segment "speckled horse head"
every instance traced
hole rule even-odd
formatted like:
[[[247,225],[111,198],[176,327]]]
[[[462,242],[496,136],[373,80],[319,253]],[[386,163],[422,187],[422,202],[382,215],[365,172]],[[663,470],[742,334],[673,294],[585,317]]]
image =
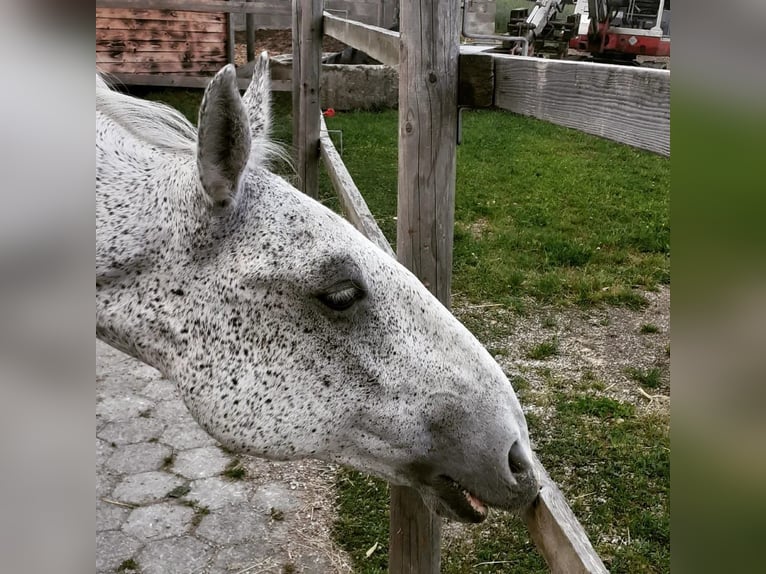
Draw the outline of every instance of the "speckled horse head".
[[[112,91],[99,76],[96,89],[97,337],[157,369],[178,385],[186,405],[202,427],[229,449],[277,460],[311,457],[341,463],[418,490],[431,507],[444,516],[463,521],[482,521],[490,505],[514,511],[530,504],[538,491],[525,419],[511,384],[483,346],[410,272],[356,231],[350,224],[264,167],[270,151],[270,81],[266,54],[257,61],[249,89],[240,97],[233,66],[224,67],[211,81],[203,96],[197,130],[174,110]]]

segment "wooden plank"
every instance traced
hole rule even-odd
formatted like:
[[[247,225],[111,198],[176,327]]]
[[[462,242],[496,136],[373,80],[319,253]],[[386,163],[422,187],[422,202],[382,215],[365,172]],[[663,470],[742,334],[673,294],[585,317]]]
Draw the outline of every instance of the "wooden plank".
[[[101,40],[96,42],[96,52],[125,52],[129,53],[158,52],[173,52],[180,53],[189,52],[197,54],[218,55],[224,55],[224,50],[219,37],[219,42],[215,43],[211,42],[200,43],[179,41],[165,41],[143,40],[138,41],[110,40]]]
[[[255,0],[251,2],[243,0],[120,0],[96,0],[96,8],[147,9],[182,10],[204,13],[270,13],[276,10],[285,11],[284,1],[276,0]]]
[[[337,193],[344,213],[347,219],[366,237],[389,255],[395,258],[395,254],[378,225],[331,140],[323,117],[320,114],[320,145],[321,159]]]
[[[171,21],[128,19],[100,18],[96,18],[96,28],[103,30],[134,30],[165,31],[169,30],[176,31],[204,32],[209,33],[224,34],[226,31],[225,22],[203,22],[176,20]]]
[[[111,42],[127,42],[131,41],[142,42],[178,42],[194,44],[207,43],[212,43],[221,44],[223,40],[223,35],[219,32],[192,32],[181,30],[148,30],[150,29],[138,30],[96,29],[96,38],[97,46],[102,43]]]
[[[246,24],[246,57],[248,62],[255,60],[255,38],[256,20],[254,14],[246,14],[245,18]],[[245,0],[251,2],[254,0]]]
[[[384,64],[394,66],[399,65],[399,50],[400,40],[399,33],[354,21],[340,18],[325,11],[324,16],[324,33],[366,53]]]
[[[458,105],[476,108],[491,107],[494,102],[494,61],[491,56],[483,54],[461,54],[459,60]]]
[[[214,63],[221,67],[227,63],[226,56],[221,49],[216,53],[181,52],[179,51],[169,52],[132,52],[128,51],[118,52],[96,52],[96,64],[109,63],[143,63],[147,64],[158,63],[187,63],[191,64],[202,63]]]
[[[319,136],[320,113],[319,80],[322,50],[322,16],[323,0],[293,0],[293,5],[296,16],[294,22],[297,26],[293,27],[293,86],[298,90],[298,106],[297,127],[293,128],[297,136],[293,143],[297,151],[297,169],[301,190],[311,197],[318,198]],[[299,61],[299,66],[294,65]]]
[[[397,256],[446,307],[450,306],[456,162],[458,61],[459,47],[458,3],[423,0],[419,2],[400,2],[401,45],[399,71],[398,206],[397,232]],[[440,569],[440,542],[441,520],[427,509],[415,490],[392,485],[389,533],[389,573],[437,574]]]
[[[206,76],[198,75],[187,75],[170,73],[164,74],[126,73],[117,72],[108,74],[108,80],[116,80],[118,84],[129,85],[137,85],[167,87],[205,88],[212,78],[212,73]],[[291,91],[291,82],[279,81],[271,81],[272,91]],[[238,78],[238,85],[241,90],[245,90],[248,86],[250,82],[250,78]]]
[[[175,73],[183,74],[202,73],[208,73],[213,74],[222,68],[222,63],[194,62],[172,62],[164,63],[127,62],[123,63],[97,63],[98,69],[109,73],[140,74],[152,74]]]
[[[670,156],[670,71],[664,70],[557,60],[547,60],[520,56],[492,55],[495,60],[495,105],[513,112],[534,117],[664,155]]]
[[[226,13],[226,28],[227,34],[226,45],[227,59],[228,63],[233,64],[235,63],[236,47],[234,17],[232,13]]]
[[[132,19],[145,20],[174,21],[179,20],[184,21],[207,22],[224,22],[225,18],[225,14],[221,13],[204,13],[188,11],[174,10],[143,10],[121,9],[96,9],[96,18]]]
[[[534,543],[547,562],[552,574],[608,574],[608,571],[591,544],[583,528],[568,505],[561,491],[545,470],[537,457],[533,454],[533,460],[541,485],[541,493],[523,517]]]
[[[439,574],[440,568],[441,518],[434,514],[425,506],[416,490],[405,487],[390,485],[389,562],[388,573],[393,574]]]

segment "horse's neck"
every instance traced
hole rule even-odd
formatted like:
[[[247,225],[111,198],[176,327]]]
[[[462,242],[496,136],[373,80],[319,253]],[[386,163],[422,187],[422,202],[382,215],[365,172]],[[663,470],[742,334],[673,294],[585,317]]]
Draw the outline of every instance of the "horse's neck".
[[[186,214],[178,213],[178,194],[193,192],[195,170],[192,158],[164,152],[140,142],[120,126],[107,118],[101,118],[101,125],[97,113],[97,262],[97,336],[111,345],[163,371],[169,367],[165,347],[170,336],[168,318],[162,302],[152,303],[152,290],[161,278],[158,268],[174,246],[174,223]]]

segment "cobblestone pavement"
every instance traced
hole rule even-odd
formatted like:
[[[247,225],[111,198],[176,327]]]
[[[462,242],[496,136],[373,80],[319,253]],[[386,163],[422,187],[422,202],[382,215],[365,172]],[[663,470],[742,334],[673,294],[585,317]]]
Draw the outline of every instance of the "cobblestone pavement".
[[[273,463],[226,452],[196,424],[178,396],[175,386],[154,370],[97,341],[96,466],[96,571],[100,573],[225,574],[350,572],[348,559],[332,545],[329,535],[332,516],[334,466],[314,461],[291,463]]]

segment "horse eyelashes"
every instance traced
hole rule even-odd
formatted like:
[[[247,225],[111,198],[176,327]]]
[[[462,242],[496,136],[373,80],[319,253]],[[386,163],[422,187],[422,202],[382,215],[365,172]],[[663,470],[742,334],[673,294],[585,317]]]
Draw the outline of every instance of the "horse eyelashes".
[[[321,294],[318,297],[319,301],[329,308],[336,311],[342,311],[348,309],[358,301],[364,298],[365,292],[354,284],[348,283],[336,290]]]

